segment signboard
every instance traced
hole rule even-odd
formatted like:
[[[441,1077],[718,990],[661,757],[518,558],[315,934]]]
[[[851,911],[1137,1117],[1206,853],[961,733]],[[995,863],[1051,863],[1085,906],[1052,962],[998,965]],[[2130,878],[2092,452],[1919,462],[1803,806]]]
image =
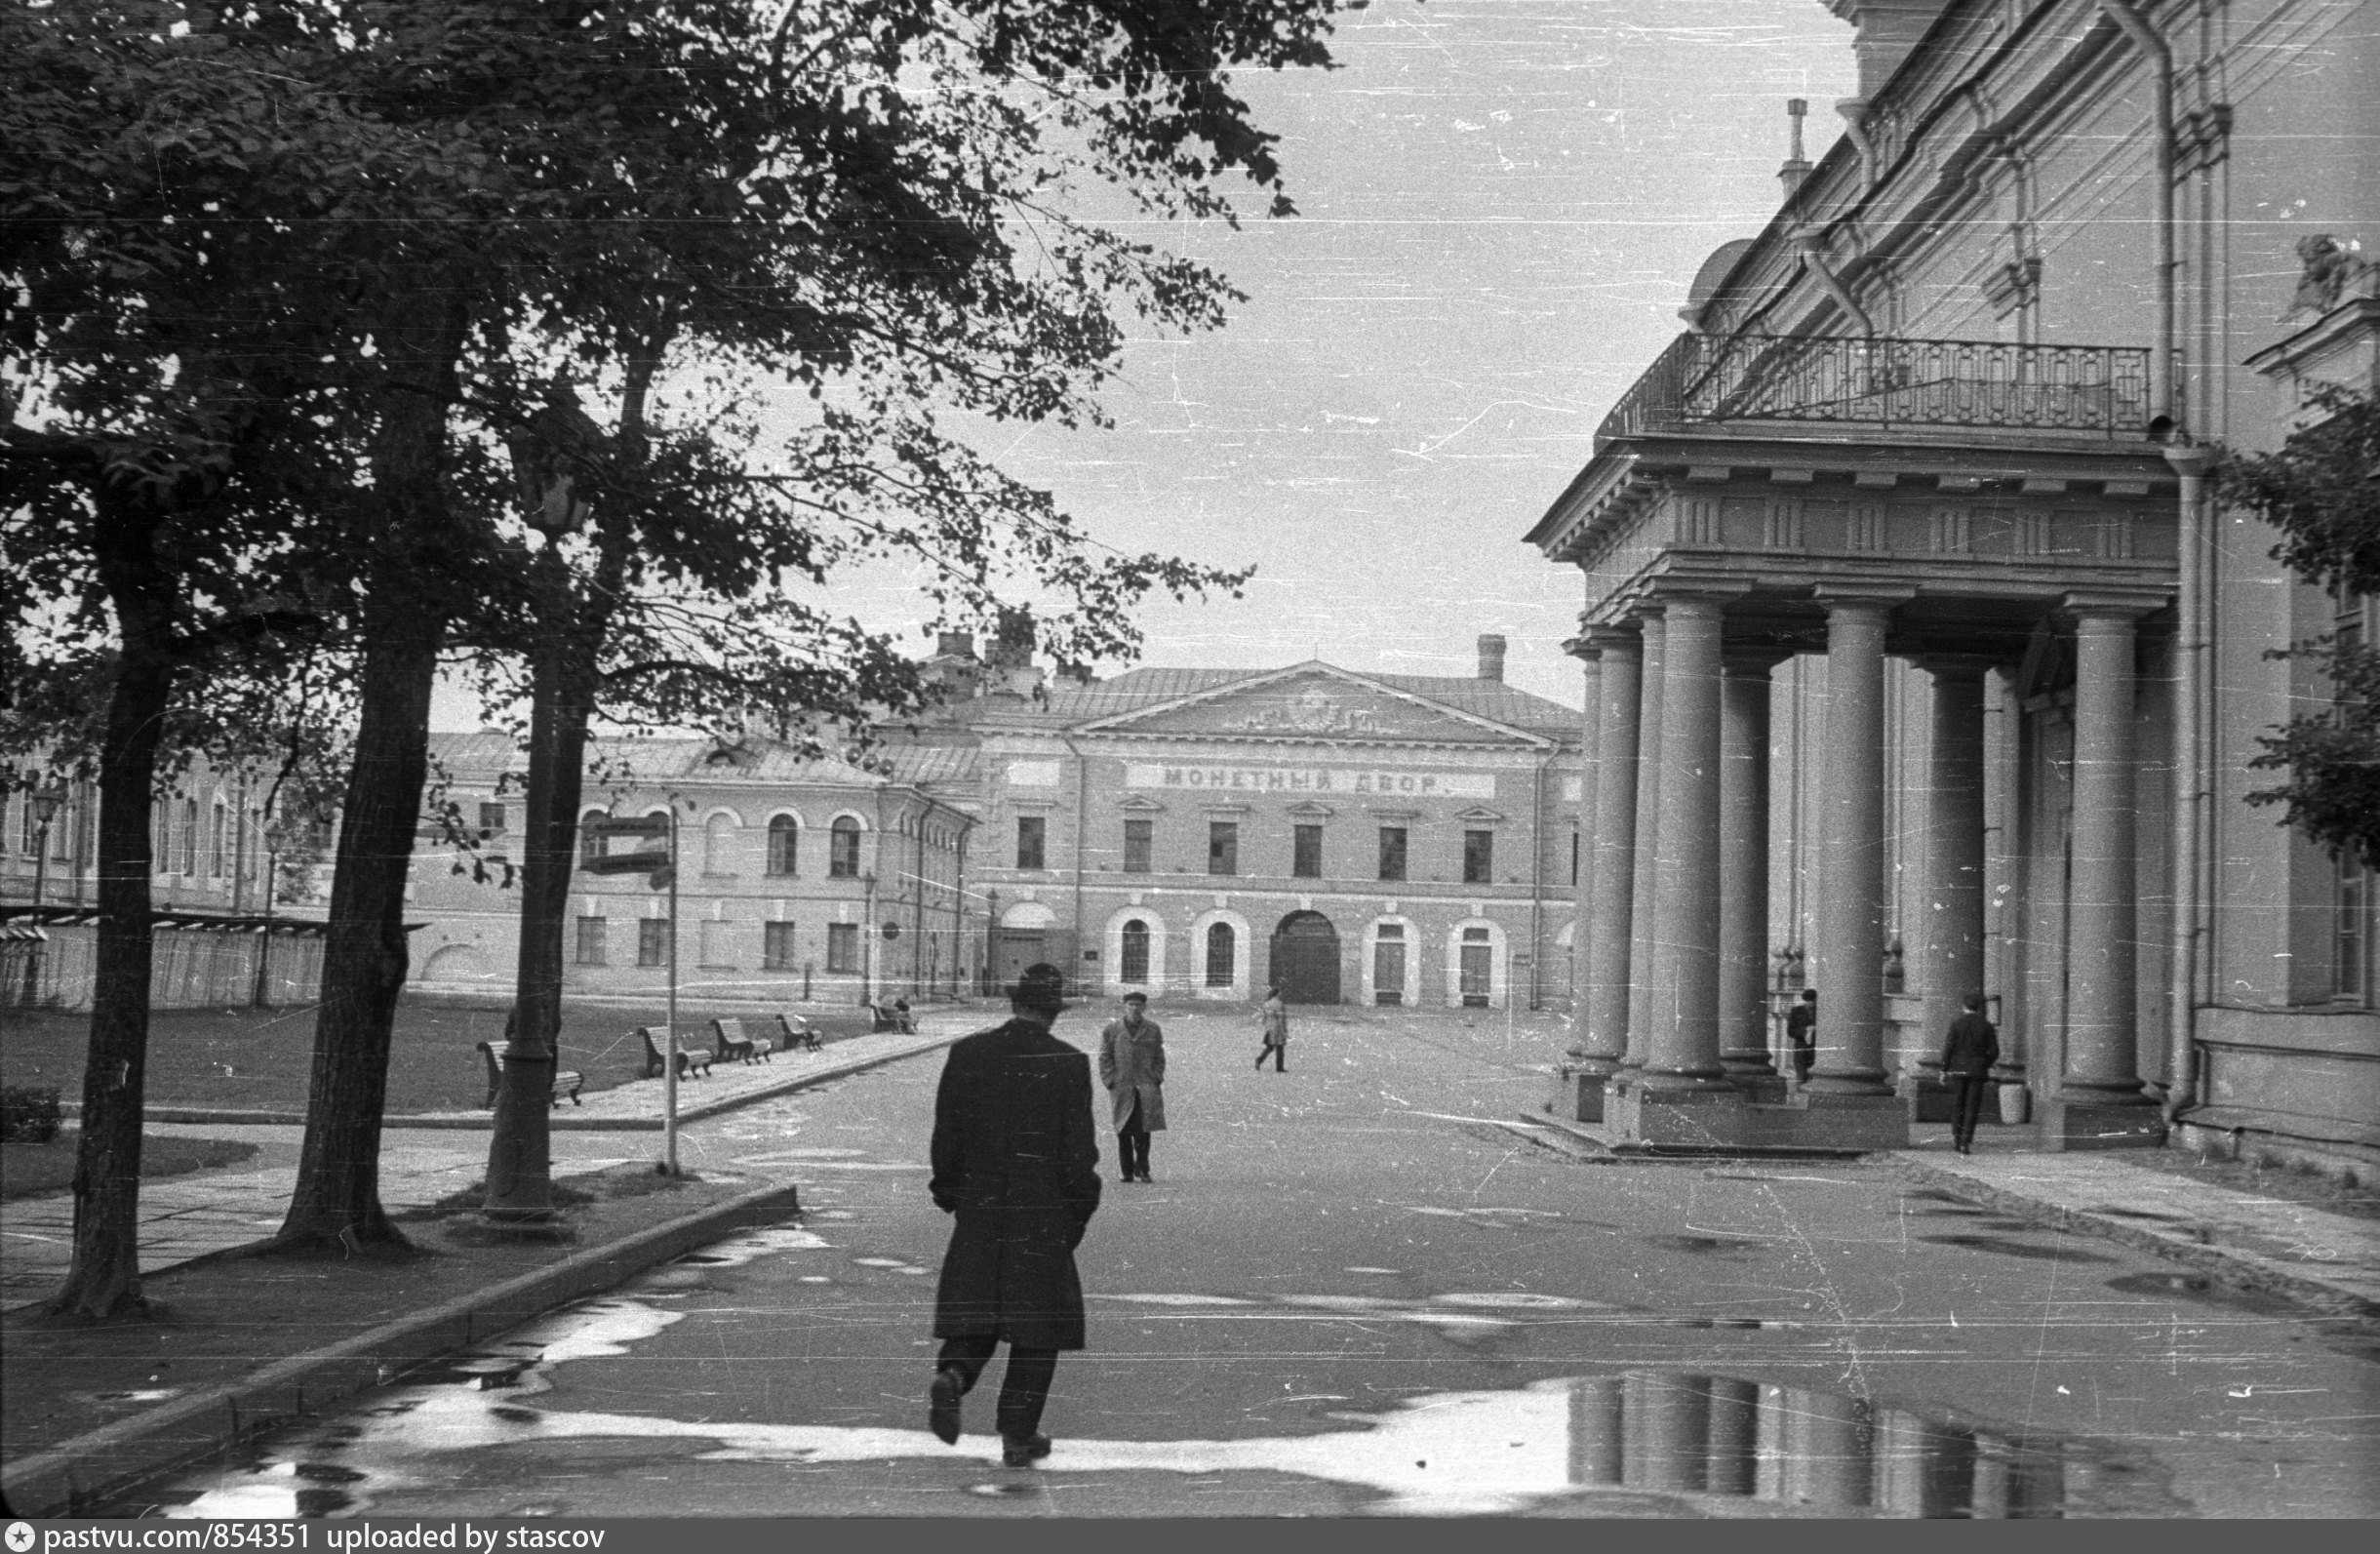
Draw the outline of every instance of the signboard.
[[[1494,798],[1496,777],[1493,773],[1437,772],[1370,767],[1243,767],[1204,763],[1159,764],[1129,763],[1126,785],[1130,788],[1202,792],[1329,794],[1406,798]]]

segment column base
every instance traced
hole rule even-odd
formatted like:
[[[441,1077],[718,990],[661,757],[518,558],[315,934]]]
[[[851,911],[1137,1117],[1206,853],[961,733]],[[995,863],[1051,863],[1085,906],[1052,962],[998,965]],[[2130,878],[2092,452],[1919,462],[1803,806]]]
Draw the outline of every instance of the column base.
[[[1638,1074],[1616,1077],[1606,1089],[1603,1120],[1622,1144],[1722,1147],[1743,1142],[1745,1097],[1728,1088],[1647,1091]]]
[[[2035,1120],[2038,1147],[2046,1153],[2093,1149],[2159,1147],[2164,1142],[2166,1128],[2161,1110],[2153,1104],[2115,1104],[2044,1096],[2038,1100]]]
[[[1911,1124],[1951,1122],[1955,1120],[1956,1095],[1943,1080],[1937,1063],[1927,1062],[1902,1072],[1897,1085],[1898,1094]]]
[[[1759,1101],[1739,1092],[1646,1092],[1639,1083],[1615,1081],[1606,1092],[1604,1130],[1619,1152],[1738,1154],[1806,1153],[1844,1155],[1908,1147],[1909,1126],[1904,1103],[1896,1096],[1798,1095],[1778,1104]]]
[[[1590,1059],[1577,1067],[1567,1063],[1557,1066],[1548,1112],[1567,1121],[1596,1123],[1604,1121],[1606,1114],[1606,1088],[1612,1075],[1612,1065],[1607,1061],[1600,1063]]]

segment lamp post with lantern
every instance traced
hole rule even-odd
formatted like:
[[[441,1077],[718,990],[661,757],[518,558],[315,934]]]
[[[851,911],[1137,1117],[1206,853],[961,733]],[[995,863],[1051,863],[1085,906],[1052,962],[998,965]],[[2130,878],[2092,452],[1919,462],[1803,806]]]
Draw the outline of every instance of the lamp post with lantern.
[[[483,1215],[490,1224],[517,1229],[550,1227],[559,1216],[551,1198],[549,1111],[558,1057],[566,917],[594,684],[570,569],[561,552],[562,541],[584,524],[592,508],[576,492],[586,460],[600,448],[602,436],[566,379],[554,380],[544,405],[508,443],[524,519],[543,541],[530,562],[535,617],[531,658],[532,701],[515,997],[501,1056],[502,1081],[495,1114]]]
[[[26,964],[23,1003],[28,1009],[38,1001],[43,959],[47,941],[41,914],[46,885],[46,870],[52,826],[68,794],[62,787],[53,785],[28,791],[29,812],[36,827],[35,869],[31,904],[32,941]]]

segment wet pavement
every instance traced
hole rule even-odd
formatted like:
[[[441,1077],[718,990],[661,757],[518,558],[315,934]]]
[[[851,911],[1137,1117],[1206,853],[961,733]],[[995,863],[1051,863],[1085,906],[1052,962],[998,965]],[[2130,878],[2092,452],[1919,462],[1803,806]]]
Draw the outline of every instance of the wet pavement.
[[[2380,1384],[2366,1326],[2228,1288],[2136,1248],[2006,1215],[1872,1162],[1587,1166],[1515,1137],[1502,1124],[1537,1097],[1549,1022],[1357,1012],[1299,1020],[1288,1074],[1255,1073],[1245,1018],[1170,1018],[1169,1131],[1154,1141],[1154,1185],[1118,1184],[1105,1138],[1106,1204],[1080,1251],[1092,1348],[1062,1359],[1047,1421],[1057,1448],[1037,1470],[1004,1470],[989,1427],[997,1361],[955,1450],[924,1429],[933,1280],[948,1223],[924,1198],[925,1143],[938,1058],[906,1061],[709,1120],[687,1137],[694,1169],[796,1175],[809,1212],[798,1225],[739,1235],[525,1329],[118,1509],[169,1515],[521,1514],[2368,1516],[2380,1511],[2372,1477]],[[1093,1042],[1096,1025],[1076,1016],[1059,1033]]]

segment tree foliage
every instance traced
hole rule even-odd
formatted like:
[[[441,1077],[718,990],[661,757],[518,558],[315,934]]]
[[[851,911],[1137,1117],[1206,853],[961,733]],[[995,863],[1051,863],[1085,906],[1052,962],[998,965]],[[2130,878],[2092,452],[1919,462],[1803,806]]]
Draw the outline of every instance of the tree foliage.
[[[2279,452],[2227,459],[2218,469],[2218,491],[2229,503],[2259,515],[2281,533],[2272,554],[2305,581],[2340,599],[2360,601],[2380,594],[2380,400],[2343,388],[2323,387],[2311,401],[2322,417],[2291,435]],[[2328,849],[2360,857],[2367,867],[2380,869],[2380,647],[2355,626],[2297,643],[2275,657],[2302,658],[2318,666],[2332,690],[2328,707],[2294,719],[2259,740],[2264,750],[2249,761],[2250,769],[2286,772],[2284,783],[2246,795],[2250,804],[2283,806],[2283,821]]]

